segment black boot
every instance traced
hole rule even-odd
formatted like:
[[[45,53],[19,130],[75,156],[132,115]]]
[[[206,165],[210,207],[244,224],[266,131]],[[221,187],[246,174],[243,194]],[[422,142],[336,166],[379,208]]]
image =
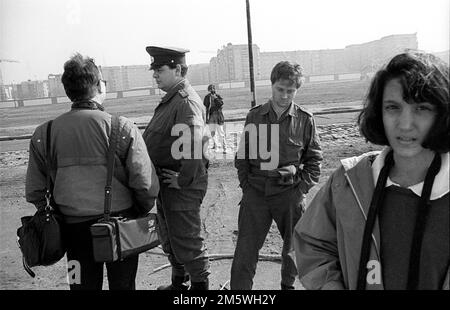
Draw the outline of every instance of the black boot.
[[[183,276],[185,277],[179,276],[175,276],[173,277],[172,278],[172,283],[169,285],[160,286],[156,289],[159,290],[176,290],[181,291],[188,290],[189,288],[188,284],[184,283],[188,281],[189,281],[189,276]]]
[[[195,282],[191,281],[191,286],[190,290],[209,290],[209,281],[207,278],[205,281],[199,282]]]
[[[293,285],[289,285],[281,284],[281,290],[295,290],[295,287]]]

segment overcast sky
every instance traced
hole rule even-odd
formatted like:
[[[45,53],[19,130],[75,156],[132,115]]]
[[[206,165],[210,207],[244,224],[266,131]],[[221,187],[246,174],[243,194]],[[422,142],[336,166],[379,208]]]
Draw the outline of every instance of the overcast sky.
[[[97,63],[104,66],[120,65],[149,64],[149,57],[145,50],[146,45],[178,46],[190,49],[187,59],[188,64],[207,63],[224,44],[247,44],[246,0],[0,0],[0,59],[15,59],[21,63],[0,63],[5,83],[18,82],[28,79],[46,79],[49,73],[62,73],[63,63],[76,51],[94,57]],[[262,52],[342,48],[351,44],[357,44],[379,39],[384,36],[395,34],[417,33],[420,49],[437,52],[449,49],[450,0],[250,0],[253,43],[257,44]]]

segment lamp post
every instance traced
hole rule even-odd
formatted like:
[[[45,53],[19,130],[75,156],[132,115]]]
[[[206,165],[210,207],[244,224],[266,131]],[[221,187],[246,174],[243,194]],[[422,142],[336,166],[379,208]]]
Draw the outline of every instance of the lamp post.
[[[249,59],[250,81],[250,89],[252,94],[252,98],[251,105],[253,108],[256,104],[255,86],[254,79],[253,61],[252,44],[251,22],[250,13],[250,5],[249,0],[246,0],[247,25],[248,35],[248,43]]]

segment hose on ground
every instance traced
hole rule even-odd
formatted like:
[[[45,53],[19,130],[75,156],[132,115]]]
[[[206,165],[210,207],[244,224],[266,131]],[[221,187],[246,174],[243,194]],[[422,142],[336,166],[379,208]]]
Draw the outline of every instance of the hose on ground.
[[[259,254],[258,259],[260,261],[262,261],[281,262],[281,255],[275,254]],[[209,254],[208,257],[210,261],[213,261],[225,259],[232,259],[234,256],[234,254],[222,253],[218,253],[220,254]],[[167,268],[171,267],[171,263],[168,263],[154,269],[152,273],[155,273]]]

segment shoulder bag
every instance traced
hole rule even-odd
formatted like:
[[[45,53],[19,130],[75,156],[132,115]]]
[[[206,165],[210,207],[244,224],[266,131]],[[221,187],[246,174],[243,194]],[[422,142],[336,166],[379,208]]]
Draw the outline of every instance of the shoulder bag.
[[[39,208],[33,216],[26,216],[21,218],[21,222],[22,226],[17,229],[17,241],[22,254],[22,260],[25,270],[34,278],[35,274],[30,267],[39,266],[48,266],[56,263],[65,255],[66,251],[62,238],[60,222],[62,220],[60,215],[55,208],[56,204],[52,200],[53,186],[50,178],[51,164],[50,156],[51,132],[52,121],[49,121],[47,129],[46,152],[46,165],[47,169],[46,178],[46,205]]]
[[[104,217],[98,222],[93,224],[90,228],[92,239],[94,258],[95,262],[109,262],[120,261],[130,256],[138,254],[158,246],[160,243],[158,235],[156,214],[151,213],[135,218],[130,218],[111,216],[111,201],[113,191],[112,184],[112,179],[114,171],[115,152],[119,127],[119,121],[118,117],[113,116],[111,122],[112,127],[111,131],[107,163],[107,179],[105,188],[104,211]]]

